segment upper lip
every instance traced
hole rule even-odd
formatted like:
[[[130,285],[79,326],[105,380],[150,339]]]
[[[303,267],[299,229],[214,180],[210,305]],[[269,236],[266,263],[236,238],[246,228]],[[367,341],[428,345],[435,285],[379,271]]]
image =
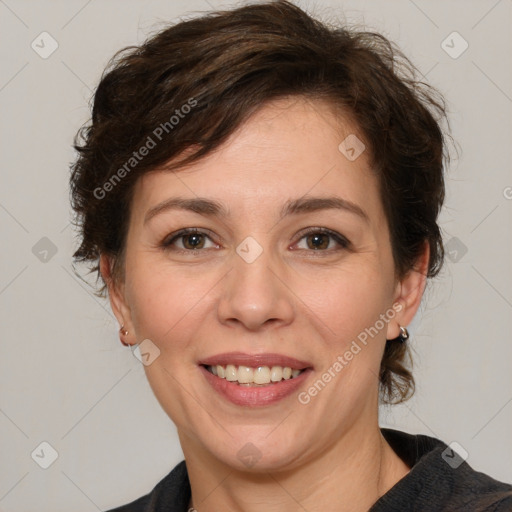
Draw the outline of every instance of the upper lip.
[[[198,364],[208,366],[220,365],[224,366],[230,364],[250,367],[269,366],[279,366],[302,370],[312,366],[310,363],[291,357],[280,354],[272,353],[249,354],[240,352],[231,352],[214,355],[202,360]]]

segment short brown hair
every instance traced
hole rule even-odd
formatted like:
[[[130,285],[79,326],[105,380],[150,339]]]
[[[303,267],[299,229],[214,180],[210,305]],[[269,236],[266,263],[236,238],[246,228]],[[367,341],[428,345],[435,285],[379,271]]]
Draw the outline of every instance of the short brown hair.
[[[80,231],[80,245],[74,254],[75,261],[89,262],[100,280],[99,256],[103,253],[113,257],[115,274],[121,266],[134,184],[141,175],[157,168],[175,169],[198,160],[220,146],[242,122],[268,101],[286,96],[298,96],[327,101],[349,113],[360,129],[369,152],[371,167],[378,177],[380,192],[389,227],[396,274],[400,278],[413,268],[426,242],[430,248],[428,278],[438,273],[443,261],[443,243],[437,220],[444,198],[443,159],[447,157],[441,121],[446,118],[445,103],[437,91],[417,78],[418,71],[395,46],[382,35],[341,26],[331,27],[313,18],[288,1],[278,0],[205,15],[178,23],[160,31],[140,45],[123,49],[114,56],[104,73],[94,95],[91,121],[80,130],[75,140],[78,157],[72,166],[71,195],[77,225]],[[381,395],[385,402],[401,402],[414,392],[414,380],[406,362],[408,346],[391,339],[386,346],[380,373]],[[134,152],[156,138],[159,142],[140,158],[135,158]],[[104,282],[98,294],[106,292]]]

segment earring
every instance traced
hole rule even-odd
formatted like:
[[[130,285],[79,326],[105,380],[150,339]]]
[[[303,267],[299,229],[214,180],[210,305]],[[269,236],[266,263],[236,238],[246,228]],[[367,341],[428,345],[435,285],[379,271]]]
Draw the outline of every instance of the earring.
[[[121,343],[125,346],[129,346],[130,344],[125,342],[122,338],[121,336],[127,336],[129,332],[124,327],[124,323],[119,330],[120,338]]]
[[[398,341],[401,343],[405,343],[408,339],[409,337],[409,333],[406,327],[400,326],[400,333],[398,337]]]

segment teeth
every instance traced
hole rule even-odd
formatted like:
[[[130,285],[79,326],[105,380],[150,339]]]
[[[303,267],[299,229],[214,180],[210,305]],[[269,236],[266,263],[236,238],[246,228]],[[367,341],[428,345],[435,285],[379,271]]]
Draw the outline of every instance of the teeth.
[[[290,367],[272,366],[270,369],[267,365],[254,368],[242,365],[237,366],[229,364],[225,366],[220,365],[210,366],[206,368],[214,375],[232,382],[237,382],[242,385],[264,385],[294,378],[301,374],[303,370],[295,369]]]
[[[225,376],[226,380],[231,381],[236,381],[238,378],[238,373],[236,367],[233,365],[227,365],[226,368],[225,372]]]
[[[278,366],[273,366],[271,370],[271,381],[274,382],[278,382],[282,380],[283,374],[283,368]]]
[[[238,369],[238,382],[242,384],[247,384],[252,382],[256,382],[254,380],[254,371],[252,368],[244,366],[240,366]]]
[[[254,370],[253,375],[254,375],[253,382],[256,384],[266,384],[270,383],[271,379],[270,378],[270,371],[269,367],[265,366],[261,367],[259,367]],[[239,367],[239,371],[240,373],[240,369]]]

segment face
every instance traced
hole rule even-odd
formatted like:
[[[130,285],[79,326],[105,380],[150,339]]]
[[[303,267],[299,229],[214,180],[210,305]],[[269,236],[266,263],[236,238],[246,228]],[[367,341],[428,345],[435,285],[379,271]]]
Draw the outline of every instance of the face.
[[[377,180],[370,170],[366,153],[351,161],[337,148],[350,133],[364,139],[354,125],[335,118],[329,105],[295,98],[270,102],[249,119],[218,151],[188,168],[176,172],[158,171],[144,175],[136,184],[127,239],[124,282],[110,291],[114,312],[133,335],[132,344],[146,340],[152,362],[144,367],[151,387],[164,410],[176,424],[184,452],[246,470],[248,457],[254,456],[259,470],[292,468],[318,456],[344,436],[362,435],[377,424],[378,373],[386,339],[396,337],[406,315],[414,314],[403,295],[405,281],[396,282],[388,228],[379,194]],[[238,382],[255,380],[264,384],[243,385]]]

